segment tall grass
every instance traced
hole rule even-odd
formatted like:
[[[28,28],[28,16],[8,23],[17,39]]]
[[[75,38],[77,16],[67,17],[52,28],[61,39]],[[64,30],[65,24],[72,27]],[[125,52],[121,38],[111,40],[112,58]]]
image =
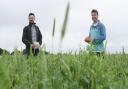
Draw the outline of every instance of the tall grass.
[[[61,31],[61,41],[62,41],[65,35],[67,26],[68,19],[70,7],[70,3],[68,3],[67,6],[65,15],[62,28]]]
[[[53,54],[54,46],[54,38],[56,25],[56,20],[55,17],[53,23],[52,36],[52,52]]]
[[[15,53],[12,57],[12,55],[3,54],[0,59],[0,89],[128,89],[128,55],[126,54],[105,55],[104,59],[91,54],[89,54],[85,51],[82,51],[78,54],[74,54],[70,53],[66,54],[62,54],[50,55],[45,55],[43,51],[41,51],[41,52],[38,56],[34,57],[31,54],[28,59],[20,53],[15,52]],[[62,62],[61,58],[62,59],[64,60]]]
[[[52,36],[54,39],[55,31],[56,23],[56,19],[54,17],[53,25]]]

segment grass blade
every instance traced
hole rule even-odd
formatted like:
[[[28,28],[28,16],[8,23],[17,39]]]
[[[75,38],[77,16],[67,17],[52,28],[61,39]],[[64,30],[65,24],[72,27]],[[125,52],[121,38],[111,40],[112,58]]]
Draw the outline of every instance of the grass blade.
[[[52,37],[54,37],[55,33],[55,29],[56,23],[56,19],[54,17],[53,28],[52,33]]]
[[[62,41],[65,35],[67,25],[69,13],[70,5],[70,3],[68,3],[66,11],[64,20],[61,32],[61,41]]]

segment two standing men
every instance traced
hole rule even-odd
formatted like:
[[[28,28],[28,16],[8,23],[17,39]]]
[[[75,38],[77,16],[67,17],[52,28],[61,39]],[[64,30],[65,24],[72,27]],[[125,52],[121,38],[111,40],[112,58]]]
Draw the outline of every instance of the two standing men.
[[[39,28],[36,24],[35,21],[35,17],[34,13],[31,13],[28,15],[29,25],[24,27],[23,31],[22,42],[26,45],[26,49],[24,53],[25,54],[29,55],[32,48],[32,52],[35,57],[39,52],[39,48],[42,43],[42,35]]]
[[[90,28],[89,36],[85,38],[85,42],[89,43],[89,44],[91,43],[93,47],[92,49],[93,49],[92,51],[96,53],[98,55],[100,55],[104,53],[105,49],[104,44],[104,40],[106,40],[106,30],[104,24],[99,21],[98,17],[99,15],[97,10],[95,9],[94,8],[91,12],[93,23]],[[25,54],[29,55],[30,53],[30,48],[32,48],[32,52],[35,56],[36,55],[39,53],[39,48],[42,43],[42,35],[38,26],[35,25],[37,24],[33,21],[35,21],[35,17],[34,13],[30,13],[28,17],[29,21],[29,25],[24,28],[23,31],[22,42],[26,45],[26,49]]]

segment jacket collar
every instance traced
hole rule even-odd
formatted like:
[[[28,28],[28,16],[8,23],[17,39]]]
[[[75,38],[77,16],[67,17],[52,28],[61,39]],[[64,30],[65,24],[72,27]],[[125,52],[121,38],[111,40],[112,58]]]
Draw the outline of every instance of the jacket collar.
[[[31,24],[30,22],[29,24],[30,28],[32,25],[36,25],[36,23]]]
[[[97,22],[92,24],[92,26],[94,26],[95,27],[99,25],[100,21],[99,19]]]

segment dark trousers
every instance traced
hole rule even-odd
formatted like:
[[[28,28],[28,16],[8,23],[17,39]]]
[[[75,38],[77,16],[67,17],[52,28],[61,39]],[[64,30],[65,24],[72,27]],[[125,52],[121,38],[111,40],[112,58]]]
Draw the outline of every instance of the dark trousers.
[[[98,57],[102,57],[100,56],[104,57],[104,52],[96,52],[96,54]]]
[[[30,51],[30,49],[26,49],[24,50],[23,51],[23,55],[25,55],[29,56],[30,54],[31,49]],[[39,49],[32,49],[32,54],[35,56],[37,56],[39,52]]]
[[[37,56],[39,52],[39,49],[32,49],[32,52],[34,56]]]

